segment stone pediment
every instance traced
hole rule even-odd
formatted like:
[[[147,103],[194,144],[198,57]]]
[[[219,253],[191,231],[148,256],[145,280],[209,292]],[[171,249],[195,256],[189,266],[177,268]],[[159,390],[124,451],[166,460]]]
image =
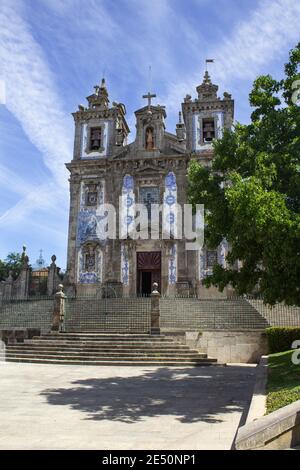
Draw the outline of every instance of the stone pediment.
[[[147,165],[147,164],[140,167],[135,168],[135,173],[138,174],[144,174],[150,172],[157,172],[160,168],[159,166],[151,165],[152,164]]]

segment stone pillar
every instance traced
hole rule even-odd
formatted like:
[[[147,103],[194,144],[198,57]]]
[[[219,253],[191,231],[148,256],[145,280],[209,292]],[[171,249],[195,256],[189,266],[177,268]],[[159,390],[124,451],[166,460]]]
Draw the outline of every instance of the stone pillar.
[[[161,295],[158,291],[158,284],[154,282],[153,285],[153,290],[151,294],[151,325],[150,334],[153,335],[159,335],[160,333],[160,313],[159,302]]]
[[[24,244],[23,248],[22,259],[22,268],[20,273],[17,279],[14,284],[15,284],[15,294],[14,292],[15,297],[21,299],[25,299],[27,298],[29,293],[30,271],[29,262],[29,258],[26,253],[26,247]]]
[[[77,282],[77,253],[76,242],[78,215],[80,203],[80,188],[81,183],[80,176],[76,175],[72,175],[70,179],[70,208],[69,219],[68,238],[67,261],[67,269],[64,281],[65,285],[72,286]]]
[[[52,262],[48,269],[47,289],[47,293],[49,296],[53,295],[57,288],[59,283],[58,269],[55,262],[57,257],[53,254],[51,258]]]
[[[63,326],[65,309],[65,300],[66,296],[63,292],[63,285],[59,283],[58,287],[58,291],[55,295],[54,299],[54,303],[51,332],[52,330],[52,332],[57,334],[63,330]]]

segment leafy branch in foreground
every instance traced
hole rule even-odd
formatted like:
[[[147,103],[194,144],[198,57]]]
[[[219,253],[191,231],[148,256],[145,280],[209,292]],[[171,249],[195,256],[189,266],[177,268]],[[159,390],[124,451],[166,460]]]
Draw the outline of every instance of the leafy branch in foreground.
[[[232,285],[239,294],[251,293],[254,289],[262,294],[265,301],[271,304],[282,301],[292,305],[300,305],[300,105],[294,100],[293,84],[300,79],[300,43],[290,53],[290,60],[285,66],[285,77],[278,82],[269,75],[259,77],[255,80],[249,99],[253,110],[250,124],[244,125],[237,123],[232,131],[225,131],[222,139],[214,141],[214,157],[211,168],[203,167],[196,158],[191,161],[189,168],[189,199],[192,204],[203,203],[205,207],[206,226],[205,233],[205,240],[208,247],[215,249],[224,237],[229,243],[230,251],[227,257],[227,268],[215,265],[212,276],[207,277],[204,282],[206,286],[215,285],[221,290],[228,284]],[[242,266],[239,271],[235,267],[238,259]]]

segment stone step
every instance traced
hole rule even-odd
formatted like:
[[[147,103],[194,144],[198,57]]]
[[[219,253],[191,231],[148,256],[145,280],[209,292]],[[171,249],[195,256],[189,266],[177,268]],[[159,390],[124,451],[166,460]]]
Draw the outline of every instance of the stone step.
[[[74,337],[80,337],[84,336],[91,337],[108,337],[121,338],[123,339],[128,337],[129,338],[136,337],[142,339],[152,337],[160,339],[164,339],[166,335],[151,335],[144,333],[146,334],[117,333],[113,334],[105,332],[103,333],[97,332],[99,333],[95,333],[95,331],[82,333],[81,330],[80,332],[76,332],[68,333],[64,332],[56,333],[49,333],[45,335],[41,336],[44,338],[51,337],[65,337],[67,338],[71,336]]]
[[[173,358],[185,360],[190,360],[207,359],[206,354],[200,355],[196,353],[185,354],[175,353],[121,353],[123,354],[118,353],[112,354],[114,353],[102,353],[96,354],[84,353],[60,352],[26,351],[13,351],[7,350],[5,356],[6,357],[16,357],[20,356],[25,357],[52,358],[59,358],[66,359],[66,358],[90,360],[105,358],[115,359],[122,358],[129,360],[139,357],[145,358],[146,361],[149,358],[154,358],[158,360],[161,358]]]
[[[107,326],[104,331],[104,329],[103,328],[98,330],[98,333],[101,334],[105,331],[108,333],[113,334],[121,334],[126,331],[128,333],[134,335],[134,334],[138,335],[140,332],[141,334],[145,332],[145,329],[132,329],[134,328],[129,329],[124,327],[125,328],[120,327],[118,330],[114,329]],[[92,325],[91,324],[88,328],[85,326],[81,326],[80,329],[83,333],[87,333],[92,329]],[[68,328],[68,331],[71,335],[73,331],[77,331],[78,329],[78,325],[76,325],[76,328]],[[97,328],[94,328],[94,331],[97,331]]]
[[[116,353],[114,354],[131,353],[133,354],[138,353],[154,353],[152,354],[161,353],[169,353],[188,354],[188,353],[199,354],[198,350],[195,350],[187,347],[183,348],[169,347],[171,348],[147,348],[143,347],[137,348],[111,348],[96,348],[62,347],[58,346],[56,347],[46,346],[26,345],[21,343],[19,344],[11,345],[7,346],[6,351],[33,351],[31,352],[39,351],[52,352],[57,353],[58,351],[63,353],[68,351],[72,352],[81,353],[89,353],[93,354],[104,353]]]
[[[120,334],[102,334],[92,333],[86,334],[79,332],[73,333],[49,334],[33,338],[22,343],[9,344],[5,352],[5,359],[10,362],[55,363],[63,364],[110,365],[174,365],[178,366],[210,364],[218,362],[214,359],[207,358],[207,355],[191,349],[187,346],[176,342],[171,337],[142,335]]]
[[[41,349],[51,351],[63,350],[78,351],[134,351],[192,351],[188,346],[178,345],[172,344],[167,346],[151,345],[137,345],[132,346],[123,344],[119,345],[100,345],[100,346],[96,344],[91,346],[72,344],[73,345],[65,344],[51,344],[47,343],[43,344],[40,343],[38,344],[17,343],[12,345],[7,346],[7,349],[13,349],[13,348],[25,350],[36,350]]]
[[[63,347],[68,348],[66,347],[85,348],[123,348],[128,348],[133,349],[138,348],[160,348],[165,349],[172,348],[185,349],[188,347],[183,345],[178,345],[171,342],[158,344],[160,343],[133,343],[125,342],[121,343],[107,342],[79,342],[57,341],[59,342],[49,341],[43,341],[25,340],[24,343],[15,343],[20,345],[23,344],[24,346],[51,347],[55,348]]]
[[[97,339],[99,340],[79,339],[76,340],[72,339],[61,339],[56,341],[55,339],[40,339],[41,337],[37,339],[31,338],[29,339],[25,338],[23,342],[27,344],[62,345],[74,345],[80,347],[81,345],[84,346],[97,347],[97,345],[103,346],[103,347],[112,345],[114,346],[116,345],[121,347],[134,346],[140,347],[141,345],[157,347],[168,347],[172,345],[177,345],[181,347],[188,347],[180,342],[169,339],[165,341],[138,341],[134,339],[130,341],[108,340]]]
[[[6,362],[24,362],[50,364],[75,365],[113,366],[141,366],[145,365],[150,366],[180,366],[184,367],[191,366],[203,366],[222,365],[217,363],[215,359],[199,359],[191,361],[190,360],[184,361],[180,358],[179,360],[173,359],[168,360],[160,358],[160,360],[156,359],[149,359],[147,362],[144,358],[140,360],[113,360],[109,359],[105,360],[94,360],[89,361],[85,360],[68,360],[56,358],[54,359],[49,359],[31,358],[19,356],[18,357],[14,356],[15,357],[8,357]]]
[[[159,342],[157,343],[166,342],[170,342],[171,340],[164,337],[156,336],[152,336],[148,335],[144,337],[129,335],[124,336],[122,335],[81,335],[71,335],[73,334],[64,335],[58,334],[60,335],[53,335],[37,336],[33,337],[34,340],[47,341],[47,340],[52,341],[87,341],[113,341],[126,342],[124,341],[133,342]]]

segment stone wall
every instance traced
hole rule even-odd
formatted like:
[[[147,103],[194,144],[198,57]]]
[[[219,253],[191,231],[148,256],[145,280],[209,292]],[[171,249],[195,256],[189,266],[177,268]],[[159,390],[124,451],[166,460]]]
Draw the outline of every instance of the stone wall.
[[[200,351],[207,354],[210,357],[215,357],[220,363],[258,363],[261,356],[268,353],[266,334],[262,330],[244,331],[234,331],[223,330],[219,331],[195,331],[186,332],[185,337],[185,341],[187,345]]]
[[[251,305],[244,298],[228,299],[218,299],[214,298],[210,299],[184,298],[161,298],[160,303],[161,327],[163,331],[172,331],[219,330],[225,329],[230,330],[240,330],[238,329],[252,330],[263,329],[269,326],[264,317]]]
[[[40,300],[24,300],[4,302],[0,305],[0,330],[15,328],[39,328],[43,334],[50,331],[52,321],[53,307],[53,299],[44,299]]]
[[[300,399],[273,412],[239,428],[235,441],[234,446],[236,450],[287,450],[295,448],[300,445]]]

